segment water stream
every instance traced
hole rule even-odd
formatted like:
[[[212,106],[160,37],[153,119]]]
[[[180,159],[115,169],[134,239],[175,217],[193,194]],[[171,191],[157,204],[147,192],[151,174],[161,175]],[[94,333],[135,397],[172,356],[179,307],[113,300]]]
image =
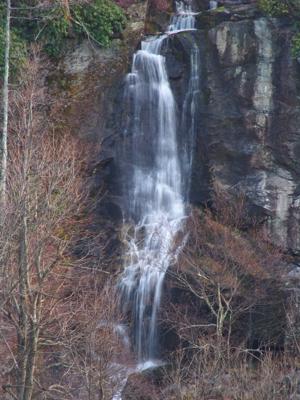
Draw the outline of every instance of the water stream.
[[[185,212],[181,190],[182,180],[176,137],[176,124],[175,101],[168,80],[164,57],[160,54],[161,46],[165,38],[163,36],[142,43],[142,49],[135,54],[130,79],[134,78],[134,102],[136,131],[141,135],[145,135],[141,112],[145,101],[150,105],[149,117],[155,126],[152,138],[154,145],[153,151],[154,157],[152,165],[145,165],[139,156],[135,161],[133,172],[133,192],[129,199],[130,207],[134,217],[138,219],[133,236],[129,240],[128,261],[120,284],[124,303],[122,308],[130,307],[134,325],[134,345],[139,361],[147,361],[156,357],[157,341],[157,313],[160,302],[162,285],[165,273],[172,260],[172,251],[173,241],[178,231],[181,227]]]
[[[193,12],[191,4],[187,4],[181,1],[176,1],[176,11],[175,15],[171,18],[171,20],[170,24],[168,28],[168,32],[176,31],[189,30],[194,29],[195,25],[195,17],[198,13]]]
[[[177,130],[180,125],[177,118],[175,101],[168,78],[165,58],[162,51],[170,32],[194,29],[195,23],[195,14],[190,6],[177,1],[177,12],[172,18],[166,33],[160,36],[147,38],[141,45],[141,49],[135,53],[131,70],[126,79],[125,98],[129,105],[130,117],[125,132],[131,139],[131,150],[132,158],[127,185],[124,196],[126,206],[126,221],[135,221],[135,226],[127,238],[128,247],[124,271],[119,282],[123,313],[130,316],[132,327],[132,343],[137,359],[138,370],[150,365],[156,365],[159,361],[158,328],[157,318],[161,300],[164,277],[168,268],[178,253],[174,249],[174,242],[179,232],[183,230],[186,213],[184,201],[186,197],[186,179],[191,169],[191,143],[186,144],[185,153],[186,161],[182,163],[177,140]],[[194,112],[198,86],[198,49],[195,44],[191,57],[191,77],[182,112],[189,118]],[[190,130],[195,131],[193,117]]]

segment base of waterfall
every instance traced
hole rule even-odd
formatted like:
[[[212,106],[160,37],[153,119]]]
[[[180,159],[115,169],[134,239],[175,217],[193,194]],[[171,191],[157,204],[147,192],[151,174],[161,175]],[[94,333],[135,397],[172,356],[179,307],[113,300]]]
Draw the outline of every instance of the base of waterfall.
[[[143,373],[150,370],[155,372],[156,369],[164,366],[166,364],[160,360],[148,360],[146,361],[140,362],[134,367],[127,367],[120,365],[116,365],[118,371],[117,378],[119,382],[116,392],[112,398],[112,400],[126,400],[126,393],[127,389],[126,388],[129,381],[130,377],[134,377],[143,376]],[[125,398],[123,395],[125,392]]]
[[[142,372],[148,369],[153,368],[159,367],[165,365],[165,364],[163,361],[159,360],[149,360],[142,362],[138,363],[137,368],[137,372]]]

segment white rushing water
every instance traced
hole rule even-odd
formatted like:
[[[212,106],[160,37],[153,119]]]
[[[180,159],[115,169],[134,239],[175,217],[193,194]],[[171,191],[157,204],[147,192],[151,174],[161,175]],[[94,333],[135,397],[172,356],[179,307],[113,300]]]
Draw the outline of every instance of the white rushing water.
[[[176,31],[176,32],[184,30],[189,30],[194,29],[195,25],[195,15],[199,14],[198,13],[194,13],[190,4],[186,4],[186,3],[180,1],[176,1],[176,14],[172,17],[171,22],[168,28],[168,32]]]
[[[196,132],[197,124],[196,113],[198,106],[200,91],[200,58],[199,49],[196,43],[193,43],[190,56],[190,76],[187,93],[184,100],[183,107],[181,126],[182,131],[187,131],[187,133],[183,148],[183,173],[185,177],[184,188],[186,198],[189,198],[189,195],[191,187],[191,173],[194,156],[194,146],[196,142]]]
[[[165,58],[162,53],[167,34],[142,42],[141,48],[134,56],[131,74],[127,75],[126,97],[131,103],[131,116],[126,134],[132,134],[132,158],[130,185],[126,193],[129,217],[136,221],[134,231],[128,239],[128,249],[125,268],[119,284],[121,293],[123,312],[130,315],[133,326],[133,342],[140,369],[147,365],[153,365],[158,356],[158,338],[157,319],[161,298],[164,278],[167,270],[177,253],[174,249],[174,241],[178,233],[183,227],[185,216],[183,174],[177,141],[177,124],[175,100],[169,83],[166,69]],[[183,3],[177,3],[177,13],[172,19],[168,31],[193,29],[195,24],[195,15],[190,6]],[[190,83],[188,97],[193,109],[194,101],[197,65]]]

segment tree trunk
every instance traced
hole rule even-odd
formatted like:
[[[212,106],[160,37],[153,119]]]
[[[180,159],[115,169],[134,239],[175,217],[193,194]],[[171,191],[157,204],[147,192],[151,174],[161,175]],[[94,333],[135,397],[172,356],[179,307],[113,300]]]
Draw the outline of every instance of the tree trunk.
[[[41,297],[40,293],[36,293],[32,302],[31,320],[29,325],[30,331],[28,335],[28,340],[27,345],[28,349],[27,351],[28,353],[26,369],[26,375],[24,395],[23,400],[32,400],[33,391],[34,377],[36,365],[36,361],[38,349],[38,344],[39,336],[40,328],[39,330],[41,307]]]
[[[22,211],[22,216],[19,240],[19,323],[18,346],[18,378],[17,382],[18,388],[18,400],[24,400],[24,395],[25,387],[28,352],[28,312],[27,308],[28,286],[28,275],[27,244],[27,222],[25,210],[24,208]]]
[[[32,399],[34,379],[38,346],[38,342],[39,332],[38,323],[34,321],[31,325],[31,330],[29,339],[27,345],[28,349],[28,353],[26,369],[26,376],[24,392],[22,400],[30,400]]]
[[[6,201],[6,190],[7,150],[8,123],[8,99],[9,71],[10,47],[10,30],[11,8],[11,0],[7,0],[7,13],[6,20],[5,43],[5,63],[4,72],[3,95],[3,125],[1,143],[1,157],[0,190],[0,198],[2,210],[1,209],[1,214],[3,213],[3,209],[5,205]]]

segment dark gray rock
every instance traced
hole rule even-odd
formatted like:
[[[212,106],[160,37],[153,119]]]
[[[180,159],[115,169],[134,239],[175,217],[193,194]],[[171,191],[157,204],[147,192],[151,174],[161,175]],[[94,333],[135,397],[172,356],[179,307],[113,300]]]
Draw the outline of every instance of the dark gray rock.
[[[253,1],[223,1],[225,9],[220,12],[207,11],[208,1],[194,1],[194,7],[200,10],[197,32],[185,32],[170,36],[164,48],[168,72],[178,107],[179,145],[182,150],[190,127],[181,123],[183,106],[190,79],[192,47],[198,46],[200,53],[199,84],[200,88],[195,117],[196,133],[190,200],[196,204],[209,203],[214,185],[229,193],[234,201],[238,193],[242,193],[246,196],[250,214],[267,221],[266,225],[274,241],[296,254],[300,253],[300,66],[291,56],[291,27],[286,19],[270,19],[262,17]],[[102,159],[108,161],[97,179],[105,184],[106,191],[109,195],[105,206],[112,215],[121,216],[120,201],[122,178],[118,165],[124,146],[122,132],[122,119],[127,118],[123,95],[123,79],[129,68],[132,53],[136,47],[143,31],[143,21],[132,22],[127,39],[110,50],[91,49],[87,43],[67,54],[56,73],[56,90],[67,99],[67,106],[62,112],[62,120],[79,135],[93,141],[102,142]],[[148,3],[146,26],[151,32],[165,29],[173,6],[171,1]],[[145,10],[145,3],[140,6]]]
[[[295,252],[299,252],[299,199],[298,188],[300,176],[299,163],[297,154],[300,138],[298,84],[299,84],[298,67],[290,56],[290,35],[289,27],[281,26],[280,21],[260,18],[234,22],[224,22],[208,32],[208,45],[205,56],[206,70],[206,90],[209,94],[205,111],[209,165],[212,172],[211,180],[226,191],[234,193],[241,192],[245,194],[250,203],[262,209],[269,218],[268,227],[273,239],[279,244]]]
[[[255,5],[242,5],[244,14],[242,20],[226,20],[207,30],[195,33],[183,33],[176,35],[169,40],[166,55],[169,74],[179,111],[181,110],[189,80],[190,63],[189,58],[193,42],[199,46],[201,57],[201,88],[197,113],[197,148],[192,177],[192,188],[191,201],[198,203],[209,202],[213,185],[217,185],[220,189],[232,194],[232,202],[240,192],[246,196],[250,212],[254,213],[253,217],[267,218],[267,227],[274,241],[283,247],[297,254],[300,250],[300,199],[299,195],[300,173],[299,163],[300,147],[300,138],[299,65],[291,58],[291,29],[285,20],[269,19],[258,16],[254,13]],[[185,132],[181,130],[179,142],[183,144]],[[232,6],[230,10],[232,16],[237,9]]]
[[[286,19],[270,19],[261,17],[255,4],[249,1],[245,4],[225,4],[226,14],[218,13],[218,20],[211,11],[200,14],[199,25],[203,16],[213,23],[203,24],[202,28],[196,32],[184,32],[170,36],[165,43],[163,51],[166,58],[169,77],[178,107],[179,147],[183,150],[190,125],[182,125],[183,109],[190,78],[192,48],[196,45],[200,51],[199,92],[195,117],[196,133],[190,199],[195,204],[209,203],[214,185],[229,193],[234,201],[241,192],[246,196],[249,211],[254,219],[268,220],[266,225],[274,242],[296,254],[300,252],[300,87],[300,65],[291,57],[291,27]],[[128,117],[122,103],[122,89],[113,109],[111,131],[116,133],[111,148],[124,147],[122,143],[120,120]],[[115,190],[120,184],[120,175],[117,168],[111,176]],[[117,165],[121,154],[116,150],[115,160]],[[204,8],[206,6],[203,2],[199,5]]]

